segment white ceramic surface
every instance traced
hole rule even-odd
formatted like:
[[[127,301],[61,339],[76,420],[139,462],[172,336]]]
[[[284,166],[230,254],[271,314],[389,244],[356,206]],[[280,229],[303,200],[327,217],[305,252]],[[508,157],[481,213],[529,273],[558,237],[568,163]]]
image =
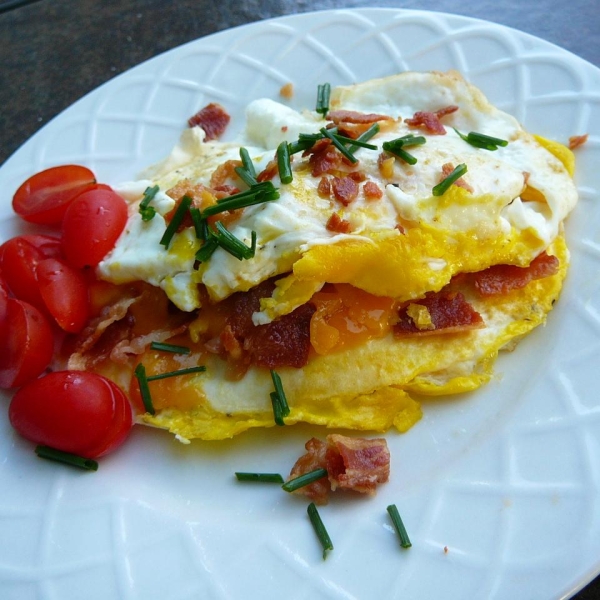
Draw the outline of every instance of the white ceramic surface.
[[[387,434],[392,454],[392,477],[374,498],[336,498],[320,511],[335,546],[325,562],[306,514],[306,503],[273,486],[236,483],[235,470],[288,472],[307,438],[326,433],[306,426],[251,432],[229,442],[181,445],[165,433],[137,427],[126,447],[102,461],[98,473],[83,473],[35,458],[32,446],[12,432],[6,418],[8,395],[0,410],[0,595],[3,600],[118,600],[361,599],[554,598],[571,595],[600,569],[600,397],[596,388],[600,332],[600,70],[557,47],[514,30],[458,16],[389,9],[365,9],[304,14],[253,24],[197,40],[146,62],[86,96],[37,133],[0,170],[0,240],[24,230],[10,212],[10,196],[24,178],[45,167],[70,162],[89,165],[107,183],[133,178],[138,170],[169,152],[189,116],[209,101],[220,101],[233,116],[231,133],[241,126],[244,104],[260,95],[276,98],[283,83],[294,83],[293,107],[313,107],[317,83],[345,84],[408,69],[458,69],[496,104],[517,116],[529,130],[564,142],[573,134],[590,133],[588,144],[578,151],[577,183],[582,199],[567,225],[573,263],[563,295],[548,322],[497,363],[498,378],[481,391],[459,398],[430,401],[424,404],[425,418],[406,435]],[[414,546],[401,550],[385,509],[392,502],[399,507]]]

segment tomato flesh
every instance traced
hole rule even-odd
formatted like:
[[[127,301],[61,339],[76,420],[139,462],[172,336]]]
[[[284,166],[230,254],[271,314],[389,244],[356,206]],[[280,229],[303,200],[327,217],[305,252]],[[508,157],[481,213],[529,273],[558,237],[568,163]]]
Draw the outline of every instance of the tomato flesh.
[[[69,333],[79,333],[85,325],[89,316],[88,286],[83,274],[58,258],[46,258],[38,263],[36,271],[40,294],[49,312],[53,316],[60,328]]]
[[[6,298],[6,320],[4,326],[4,336],[2,342],[2,352],[0,356],[0,387],[5,388],[17,387],[38,376],[46,369],[52,358],[54,346],[53,331],[47,318],[35,307],[18,299]]]
[[[95,177],[92,171],[85,167],[77,165],[65,165],[47,169],[40,172],[27,179],[18,189],[13,198],[12,204],[14,211],[26,221],[39,224],[60,224],[67,208],[74,198],[96,183]]]
[[[9,407],[9,418],[12,425],[21,435],[32,442],[89,458],[97,458],[115,449],[124,442],[133,424],[132,409],[123,391],[114,383],[101,375],[84,371],[57,371],[29,383],[16,392]]]
[[[77,268],[93,267],[97,265],[112,248],[126,225],[128,214],[127,205],[121,197],[111,190],[97,189],[82,193],[73,201],[66,211],[62,225],[62,245],[64,254],[69,264]]]

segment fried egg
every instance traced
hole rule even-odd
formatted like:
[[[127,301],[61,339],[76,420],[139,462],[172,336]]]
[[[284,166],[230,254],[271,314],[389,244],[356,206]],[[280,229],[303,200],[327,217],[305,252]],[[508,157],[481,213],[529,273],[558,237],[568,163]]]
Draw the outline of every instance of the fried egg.
[[[577,202],[572,155],[564,146],[529,134],[513,117],[491,105],[482,93],[455,72],[405,73],[332,90],[329,110],[381,115],[379,132],[369,141],[378,149],[360,147],[353,152],[359,166],[339,168],[361,172],[357,197],[346,204],[319,189],[323,176],[312,173],[308,156],[294,155],[291,183],[282,183],[276,172],[272,180],[280,198],[245,208],[227,226],[228,231],[248,247],[255,231],[257,248],[252,259],[240,260],[220,246],[207,261],[198,264],[196,254],[202,245],[191,226],[175,234],[167,250],[160,242],[178,198],[168,194],[182,182],[210,187],[217,169],[239,159],[242,146],[248,153],[258,174],[268,167],[280,142],[295,142],[301,134],[317,134],[329,121],[314,111],[299,112],[268,98],[249,103],[244,130],[233,142],[207,141],[201,126],[186,130],[169,157],[144,171],[138,179],[115,188],[131,203],[128,224],[114,249],[97,268],[100,278],[119,284],[141,281],[161,289],[178,310],[190,313],[192,322],[186,334],[194,351],[176,362],[186,367],[201,359],[207,370],[197,375],[152,382],[156,414],[140,413],[139,421],[173,431],[180,439],[224,439],[247,429],[274,425],[270,395],[273,385],[269,368],[250,366],[241,377],[233,378],[223,357],[200,348],[203,313],[235,294],[251,290],[269,278],[279,277],[271,295],[263,299],[251,318],[255,326],[271,323],[310,301],[330,285],[345,285],[376,298],[391,298],[397,307],[445,289],[458,288],[483,319],[485,327],[448,334],[399,337],[388,328],[357,343],[324,351],[314,341],[305,367],[278,367],[291,410],[286,423],[306,422],[333,427],[379,431],[409,429],[422,415],[414,394],[450,394],[473,390],[491,379],[494,360],[500,350],[544,321],[561,289],[569,259],[562,232],[564,220]],[[559,271],[508,293],[481,298],[457,277],[501,264],[527,267],[543,250],[559,258]],[[434,134],[406,123],[418,112],[434,112],[451,105],[459,108],[440,119],[446,133]],[[407,148],[416,161],[412,165],[382,150],[383,144],[411,134],[426,137],[426,143]],[[173,360],[148,349],[130,363],[143,362],[152,373],[173,365]],[[453,184],[440,196],[432,193],[450,167],[466,165],[461,185]],[[464,138],[472,131],[508,142],[492,151],[474,146]],[[146,188],[158,185],[159,191],[153,199],[154,219],[143,221],[138,206]],[[382,195],[376,200],[364,191],[366,181],[375,185]],[[328,226],[333,213],[347,226],[343,232]]]

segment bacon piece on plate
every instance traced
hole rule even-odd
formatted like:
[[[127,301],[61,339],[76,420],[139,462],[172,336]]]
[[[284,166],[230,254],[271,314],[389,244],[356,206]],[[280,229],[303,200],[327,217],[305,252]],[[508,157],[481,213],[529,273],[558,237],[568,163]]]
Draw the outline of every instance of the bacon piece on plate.
[[[424,129],[429,133],[437,135],[446,135],[446,130],[441,122],[441,118],[458,110],[458,106],[451,105],[434,112],[422,111],[417,111],[411,119],[405,119],[405,123],[411,127],[420,128]]]
[[[475,287],[482,296],[490,296],[504,294],[525,287],[530,281],[557,274],[560,262],[556,256],[549,255],[544,251],[533,260],[528,267],[520,267],[512,265],[495,265],[472,275]]]
[[[435,293],[429,292],[425,298],[408,304],[398,310],[399,320],[394,326],[394,333],[399,336],[410,335],[426,335],[456,333],[484,327],[484,323],[480,314],[467,302],[462,292],[442,291]],[[425,307],[420,311],[424,313],[430,323],[427,327],[424,322],[418,322],[414,315],[419,313],[414,311],[414,307]]]
[[[382,438],[372,439],[356,438],[335,434],[329,434],[324,442],[315,438],[310,439],[305,445],[307,452],[297,460],[290,474],[290,479],[320,468],[326,468],[328,475],[311,484],[298,489],[296,493],[305,495],[317,504],[327,504],[329,492],[338,489],[351,490],[371,495],[375,493],[377,484],[388,482],[390,469],[390,455],[386,440]]]
[[[220,104],[216,103],[210,103],[187,120],[190,127],[199,126],[203,129],[206,135],[205,140],[208,141],[216,139],[223,134],[230,120],[230,116]]]
[[[352,231],[352,227],[349,221],[342,219],[335,211],[327,221],[326,228],[329,231],[338,233],[347,234]]]
[[[587,142],[588,138],[588,134],[584,134],[582,135],[570,136],[568,145],[569,149],[573,150],[583,145]]]
[[[314,144],[312,148],[307,151],[310,155],[309,162],[311,169],[311,173],[313,177],[318,177],[326,173],[330,172],[339,168],[343,160],[342,154],[332,145],[330,139],[320,140]]]
[[[371,181],[367,181],[363,186],[363,190],[366,200],[380,200],[383,196],[383,192],[379,186],[375,182]]]

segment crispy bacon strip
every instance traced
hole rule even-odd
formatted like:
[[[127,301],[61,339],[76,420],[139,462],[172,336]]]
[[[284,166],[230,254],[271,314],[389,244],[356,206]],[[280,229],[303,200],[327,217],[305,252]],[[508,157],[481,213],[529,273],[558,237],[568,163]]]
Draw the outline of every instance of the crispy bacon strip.
[[[305,487],[298,489],[295,493],[305,495],[317,504],[327,504],[329,497],[329,492],[338,489],[351,490],[371,495],[375,495],[376,485],[389,481],[390,463],[390,455],[386,440],[382,438],[372,439],[354,438],[336,434],[329,434],[324,442],[316,438],[310,439],[305,445],[307,452],[297,460],[290,473],[290,479],[319,468],[326,468],[328,475]]]
[[[342,123],[363,124],[370,124],[381,121],[388,120],[392,120],[392,117],[385,115],[370,113],[361,113],[357,111],[345,110],[334,110],[336,111],[331,111],[327,114],[327,118],[332,121],[337,125]]]
[[[221,344],[234,360],[241,360],[246,363],[269,368],[284,366],[303,367],[307,364],[310,347],[310,321],[315,309],[314,305],[309,303],[304,305],[268,324],[255,326],[252,321],[252,314],[260,309],[260,299],[270,296],[274,288],[274,280],[270,279],[264,282],[247,292],[238,292],[232,296],[232,309],[220,338]]]
[[[310,154],[309,163],[311,170],[312,177],[318,177],[324,174],[338,169],[342,163],[343,159],[342,155],[331,143],[330,139],[324,139],[316,142],[311,149],[306,152]]]
[[[399,321],[394,325],[394,333],[399,336],[412,335],[423,335],[442,334],[463,332],[484,327],[482,316],[465,300],[463,293],[443,290],[437,293],[429,292],[425,298],[408,304],[398,310]],[[431,328],[420,328],[409,314],[411,305],[424,306],[430,314]]]
[[[187,324],[171,329],[166,329],[153,331],[149,334],[136,336],[131,339],[126,339],[119,342],[114,346],[110,354],[110,358],[114,363],[126,364],[131,355],[140,355],[147,349],[152,342],[164,342],[186,331],[188,327]]]
[[[451,105],[438,110],[434,112],[422,111],[417,111],[411,119],[405,119],[405,123],[411,127],[424,129],[429,133],[436,135],[446,135],[446,130],[441,122],[441,118],[458,110],[458,106]]]
[[[482,296],[490,296],[504,294],[524,287],[531,281],[557,274],[560,262],[556,256],[549,255],[544,251],[533,260],[528,267],[520,267],[512,265],[495,265],[472,275],[475,287]]]
[[[205,131],[206,137],[206,141],[216,139],[223,134],[230,120],[230,116],[220,104],[216,103],[210,103],[188,119],[188,123],[189,127],[200,126]]]

